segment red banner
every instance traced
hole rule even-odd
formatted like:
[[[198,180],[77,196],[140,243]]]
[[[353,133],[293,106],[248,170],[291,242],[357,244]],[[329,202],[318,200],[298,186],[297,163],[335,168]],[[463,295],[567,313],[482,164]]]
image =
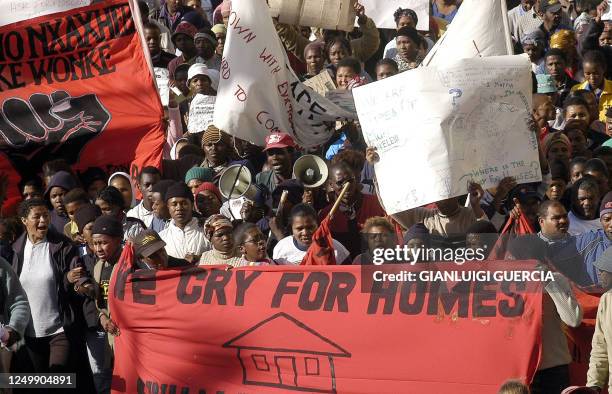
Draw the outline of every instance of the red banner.
[[[129,166],[133,177],[146,165],[160,166],[164,141],[162,126],[163,109],[143,51],[143,46],[127,0],[108,0],[94,5],[23,21],[0,28],[0,152],[0,172],[9,173],[12,197],[17,194],[17,183],[21,177],[29,177],[40,171],[43,162],[63,157],[78,170],[97,165],[109,171],[116,166]]]
[[[111,314],[122,332],[115,340],[114,393],[161,393],[165,392],[248,393],[313,392],[326,393],[493,393],[508,378],[531,381],[538,364],[541,338],[542,283],[478,278],[458,282],[440,281],[434,276],[448,272],[473,272],[518,270],[531,273],[535,262],[503,262],[467,263],[460,267],[452,263],[409,266],[351,266],[253,267],[230,270],[198,267],[166,271],[139,270],[133,273],[120,266],[115,272],[109,293]],[[406,281],[372,281],[388,270]],[[431,275],[422,281],[411,281],[406,275],[424,275]]]

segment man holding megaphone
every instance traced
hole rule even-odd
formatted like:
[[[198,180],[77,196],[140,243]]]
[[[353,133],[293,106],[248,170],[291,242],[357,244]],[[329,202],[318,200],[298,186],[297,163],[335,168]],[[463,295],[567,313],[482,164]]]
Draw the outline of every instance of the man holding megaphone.
[[[266,137],[264,151],[267,157],[267,164],[271,170],[259,172],[256,177],[256,183],[265,186],[271,194],[279,184],[284,181],[292,178],[292,162],[293,155],[296,145],[291,136],[285,133],[272,133]]]

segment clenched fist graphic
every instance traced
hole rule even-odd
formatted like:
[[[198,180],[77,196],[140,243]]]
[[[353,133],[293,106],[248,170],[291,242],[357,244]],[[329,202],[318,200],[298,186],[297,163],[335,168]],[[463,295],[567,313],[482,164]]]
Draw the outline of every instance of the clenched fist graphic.
[[[8,98],[1,104],[0,113],[0,150],[6,153],[17,171],[23,176],[28,176],[39,170],[43,162],[62,157],[72,164],[76,162],[82,149],[89,140],[102,132],[110,122],[111,116],[95,94],[87,94],[73,98],[66,91],[56,91],[50,95],[38,93],[33,94],[27,101],[19,98]]]

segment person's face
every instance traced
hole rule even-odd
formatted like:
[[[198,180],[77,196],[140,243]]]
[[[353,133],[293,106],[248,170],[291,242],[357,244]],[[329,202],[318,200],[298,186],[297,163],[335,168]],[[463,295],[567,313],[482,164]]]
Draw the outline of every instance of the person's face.
[[[612,213],[607,213],[603,215],[602,215],[600,219],[600,222],[605,233],[608,239],[612,240]]]
[[[84,202],[80,201],[76,201],[65,204],[65,210],[68,217],[71,221],[74,220],[74,216],[77,210],[83,205],[84,205]]]
[[[612,118],[607,117],[606,120],[606,134],[611,137],[612,137]]]
[[[584,170],[584,163],[577,163],[572,166],[570,170],[571,182],[574,183],[578,181],[578,180],[582,178]]]
[[[550,238],[560,238],[566,235],[568,230],[569,224],[567,213],[564,207],[559,205],[550,206],[545,217],[539,217],[539,223],[543,234]]]
[[[535,115],[536,121],[543,120],[541,121],[546,122],[550,120],[554,120],[556,116],[556,111],[551,99],[549,97],[548,100],[539,106],[536,110]]]
[[[583,105],[570,105],[566,110],[565,118],[566,122],[569,120],[573,120],[578,122],[584,125],[588,125],[590,122],[590,116],[589,111],[587,107]]]
[[[595,219],[597,214],[597,208],[599,204],[599,195],[598,191],[594,190],[589,190],[579,189],[577,196],[578,204],[580,208],[582,214],[590,220]]]
[[[340,43],[334,43],[330,48],[329,53],[330,63],[335,66],[337,66],[340,61],[350,55],[345,47]]]
[[[157,55],[161,50],[161,35],[159,30],[155,29],[145,28],[144,31],[145,40],[148,48],[151,55]]]
[[[548,152],[547,159],[550,164],[554,160],[560,160],[567,163],[570,159],[570,155],[569,148],[564,143],[560,142],[553,143]]]
[[[301,26],[300,29],[300,33],[304,38],[309,39],[311,34],[311,30],[310,27],[306,26]]]
[[[187,0],[185,3],[185,5],[197,11],[203,11],[201,5],[201,0]]]
[[[521,5],[522,5],[524,10],[528,11],[531,10],[535,2],[535,0],[521,0]]]
[[[399,55],[403,60],[410,61],[414,60],[418,52],[419,48],[417,44],[410,38],[405,36],[398,36],[396,39],[396,43],[397,51]]]
[[[151,206],[152,200],[152,187],[160,181],[160,176],[157,174],[150,174],[146,173],[141,175],[141,179],[139,183],[139,188],[143,196],[143,200],[148,202],[148,206]]]
[[[191,179],[187,184],[187,185],[190,189],[195,196],[195,194],[197,189],[203,182],[202,180],[198,179]]]
[[[88,223],[83,227],[82,234],[81,234],[89,247],[92,251],[94,250],[93,237],[93,231],[92,233],[94,223],[93,221]]]
[[[599,171],[590,170],[584,173],[587,175],[591,175],[595,178],[597,182],[599,187],[599,191],[602,196],[606,194],[609,190],[608,181],[607,177],[603,173]]]
[[[561,15],[562,11],[561,9],[556,12],[546,11],[544,14],[544,22],[548,24],[550,24],[554,27],[558,27],[561,22]]]
[[[291,169],[291,154],[287,148],[272,148],[267,150],[266,149],[267,162],[271,169],[277,174],[287,174]]]
[[[547,71],[555,80],[560,81],[564,78],[565,74],[565,61],[559,56],[550,56],[546,57],[546,67]]]
[[[541,51],[536,45],[530,44],[524,44],[523,47],[524,52],[528,55],[531,62],[535,63],[540,59],[541,55]]]
[[[188,53],[192,53],[195,51],[195,47],[193,38],[185,34],[178,34],[175,38],[174,42],[177,49],[178,48],[181,52]]]
[[[612,35],[611,31],[606,31],[604,30],[601,34],[599,38],[599,45],[604,48],[612,45]]]
[[[590,119],[597,119],[598,117],[598,105],[596,97],[592,92],[588,91],[582,96],[587,103],[590,115]]]
[[[160,192],[152,193],[152,198],[153,202],[152,205],[152,209],[155,215],[156,216],[161,219],[169,219],[170,217],[169,211],[165,201],[162,196]]]
[[[209,40],[205,38],[199,37],[194,42],[194,46],[197,54],[205,59],[209,59],[214,55],[215,49],[213,45]]]
[[[28,236],[32,239],[37,240],[41,240],[46,237],[48,230],[50,222],[50,217],[48,208],[44,206],[38,206],[31,208],[26,218],[21,218],[21,220],[26,229]]]
[[[169,10],[171,14],[174,14],[178,9],[182,2],[181,0],[167,0],[166,3],[168,8],[168,12]]]
[[[546,196],[551,200],[559,201],[562,197],[566,187],[566,182],[561,179],[553,179],[546,192]]]
[[[192,202],[188,199],[181,197],[173,197],[167,201],[167,205],[169,210],[170,216],[174,221],[178,225],[184,225],[190,222],[192,218]]]
[[[186,96],[189,94],[189,89],[187,86],[187,77],[188,75],[186,71],[180,71],[175,73],[175,79],[176,85],[183,95]]]
[[[22,195],[24,200],[27,200],[35,198],[41,198],[42,196],[42,192],[34,186],[32,185],[26,185],[24,187]]]
[[[166,269],[168,266],[168,256],[164,247],[147,257],[141,256],[143,262],[153,269],[160,270]]]
[[[209,190],[202,190],[196,197],[197,202],[197,206],[201,214],[206,217],[210,216],[214,214],[218,214],[222,205],[215,193]]]
[[[416,24],[414,20],[409,16],[401,16],[398,21],[397,24],[397,30],[401,29],[403,27],[409,27],[417,29],[416,28]]]
[[[88,187],[87,192],[91,200],[95,200],[99,192],[100,191],[106,187],[106,182],[102,180],[96,180]]]
[[[376,73],[377,81],[387,78],[396,74],[397,74],[397,70],[391,66],[387,64],[381,64],[383,65],[379,65],[376,69]]]
[[[229,254],[234,248],[234,242],[232,234],[232,227],[224,227],[216,230],[213,234],[211,238],[211,243],[214,249],[222,253]]]
[[[305,58],[307,69],[308,74],[312,75],[316,75],[320,73],[323,69],[324,63],[324,59],[321,50],[313,48],[310,48],[306,51]]]
[[[66,189],[59,187],[52,187],[49,194],[50,201],[54,210],[59,214],[65,214],[65,207],[62,201],[63,198],[66,193]]]
[[[102,214],[112,216],[119,217],[122,211],[121,207],[116,206],[112,205],[105,201],[100,199],[95,200],[95,204],[99,207]]]
[[[261,261],[267,257],[266,252],[266,240],[264,234],[257,228],[252,228],[246,232],[245,237],[245,241],[240,247],[240,251],[247,261],[253,262],[257,261]]]
[[[574,129],[566,132],[566,134],[571,143],[572,149],[572,157],[580,156],[587,148],[587,140],[581,130]]]
[[[583,73],[586,81],[588,81],[590,86],[594,88],[599,88],[603,87],[604,81],[604,69],[598,64],[593,63],[589,62],[585,62],[583,65]]]
[[[369,251],[373,254],[376,249],[390,249],[395,247],[396,243],[396,237],[393,232],[389,232],[386,228],[379,226],[371,226],[365,234],[367,241]]]
[[[215,33],[217,40],[216,53],[221,56],[222,56],[224,47],[225,39],[226,38],[225,34],[221,33]]]
[[[190,91],[194,94],[215,95],[215,91],[212,87],[210,78],[205,75],[196,75],[190,80],[189,85]]]
[[[349,186],[347,190],[342,199],[342,202],[347,205],[352,204],[355,200],[358,190],[358,186],[357,181],[353,173],[349,171],[342,168],[338,168],[333,171],[331,175],[332,181],[332,185],[336,198],[339,196],[344,186],[344,184],[349,183]]]
[[[456,212],[459,207],[459,204],[457,198],[450,198],[448,199],[447,199],[436,202],[437,207],[440,212],[444,215],[451,215]]]
[[[349,82],[353,79],[358,76],[352,68],[348,67],[339,67],[337,71],[336,78],[336,82],[339,89],[347,89]]]
[[[213,166],[216,166],[225,163],[227,160],[228,151],[228,147],[223,141],[219,141],[214,143],[208,143],[203,146],[206,158]]]
[[[122,238],[118,237],[114,237],[104,234],[93,234],[93,250],[99,260],[107,261],[112,258],[116,254],[119,249],[121,245]]]
[[[294,216],[292,222],[292,234],[294,239],[303,245],[308,246],[312,243],[312,238],[318,224],[316,218],[309,216]]]
[[[130,183],[125,177],[121,176],[115,176],[111,181],[110,185],[118,189],[121,193],[123,197],[124,201],[124,206],[123,208],[127,209],[131,207],[132,199],[133,197],[132,192],[132,188]]]

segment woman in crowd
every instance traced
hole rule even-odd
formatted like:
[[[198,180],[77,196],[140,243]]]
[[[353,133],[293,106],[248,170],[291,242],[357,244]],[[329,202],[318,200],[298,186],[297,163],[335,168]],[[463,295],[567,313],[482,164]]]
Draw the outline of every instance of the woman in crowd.
[[[218,214],[209,217],[204,224],[204,229],[205,235],[213,249],[203,253],[199,261],[199,265],[230,265],[236,267],[248,265],[247,260],[239,256],[237,250],[233,234],[233,226],[229,219],[222,215]]]
[[[263,265],[276,264],[267,256],[266,247],[267,240],[265,236],[257,226],[257,224],[246,222],[237,226],[234,232],[234,238],[240,254],[248,263],[248,265]]]

